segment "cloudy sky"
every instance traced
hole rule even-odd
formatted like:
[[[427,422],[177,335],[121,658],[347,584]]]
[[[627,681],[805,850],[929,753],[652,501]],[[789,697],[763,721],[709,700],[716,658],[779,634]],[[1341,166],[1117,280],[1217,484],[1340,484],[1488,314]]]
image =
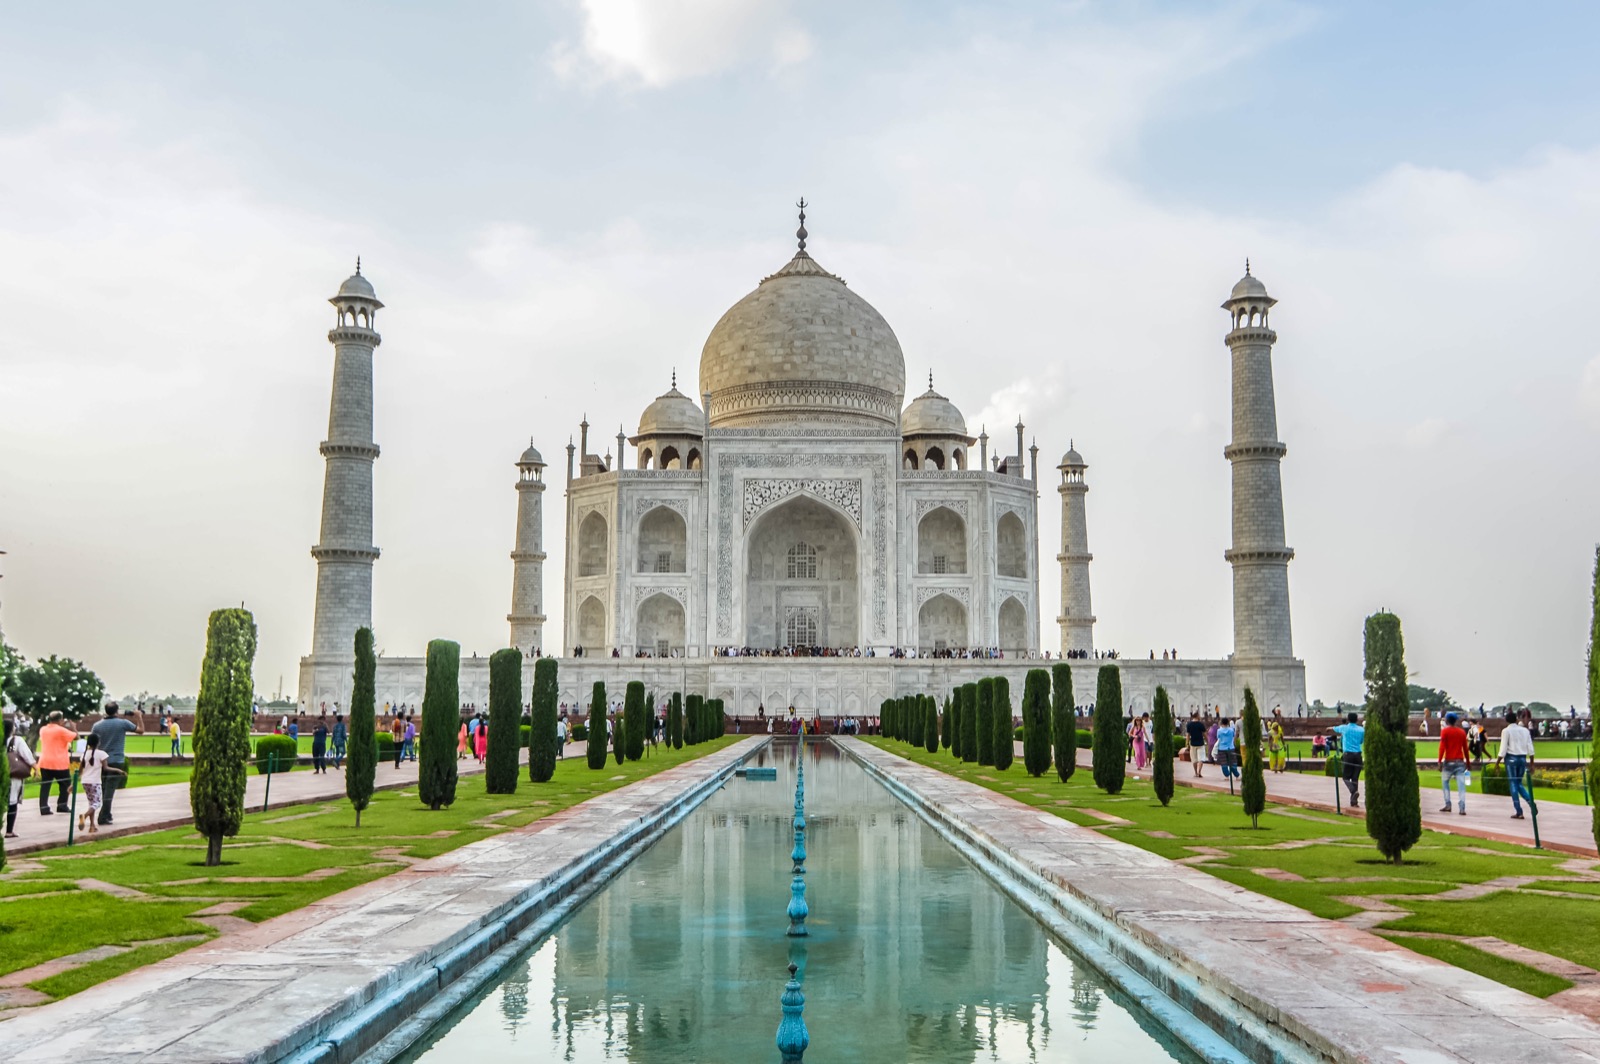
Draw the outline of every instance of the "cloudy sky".
[[[794,198],[810,199],[811,251],[888,317],[915,383],[933,370],[940,390],[1001,437],[1021,415],[1051,466],[1073,438],[1088,460],[1097,643],[1133,654],[1172,645],[1190,658],[1231,649],[1225,316],[1218,307],[1248,257],[1278,300],[1276,367],[1296,634],[1313,697],[1359,696],[1362,617],[1385,605],[1403,616],[1415,678],[1473,704],[1521,697],[1581,703],[1590,575],[1600,524],[1600,348],[1592,324],[1600,243],[1600,9],[1585,3],[1013,3],[583,0],[537,4],[61,4],[14,7],[0,30],[0,513],[5,637],[29,655],[72,654],[100,672],[114,692],[195,690],[208,609],[245,601],[260,623],[259,689],[290,688],[308,645],[331,356],[329,297],[359,255],[387,308],[377,360],[377,632],[389,654],[414,653],[436,635],[487,653],[506,640],[516,456],[532,436],[553,464],[546,547],[561,558],[560,452],[585,411],[605,444],[679,373],[693,381],[703,338],[723,311],[791,254]],[[547,567],[548,644],[559,644],[560,564]],[[1047,483],[1040,531],[1047,559],[1057,544],[1059,506]],[[1056,610],[1054,566],[1042,578],[1046,618]]]

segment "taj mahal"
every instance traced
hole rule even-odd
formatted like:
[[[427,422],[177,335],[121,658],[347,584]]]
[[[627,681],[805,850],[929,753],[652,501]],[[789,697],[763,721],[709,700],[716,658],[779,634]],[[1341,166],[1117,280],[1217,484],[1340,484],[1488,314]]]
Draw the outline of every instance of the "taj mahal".
[[[907,403],[906,359],[891,326],[869,302],[808,253],[803,200],[797,252],[720,317],[702,346],[697,397],[671,385],[642,409],[635,433],[601,444],[584,418],[565,447],[562,630],[554,647],[545,633],[543,515],[547,465],[534,439],[518,459],[508,642],[525,653],[528,691],[535,657],[559,654],[561,701],[581,706],[596,680],[617,691],[633,679],[660,693],[678,690],[723,698],[730,716],[795,707],[808,716],[872,715],[883,699],[913,692],[940,694],[980,676],[1006,673],[1019,693],[1024,672],[1058,656],[1072,659],[1079,703],[1094,702],[1095,615],[1091,603],[1087,463],[1071,443],[1054,469],[1061,511],[1059,639],[1041,641],[1038,449],[1018,422],[1013,440],[972,433],[958,405],[928,384]],[[1275,302],[1248,268],[1224,302],[1232,378],[1232,542],[1223,555],[1234,571],[1234,652],[1218,660],[1121,660],[1126,710],[1147,711],[1156,686],[1164,684],[1179,712],[1214,706],[1237,712],[1250,685],[1265,709],[1305,703],[1304,664],[1293,656],[1280,464],[1287,450],[1278,437],[1268,316]],[[359,265],[334,296],[334,368],[317,568],[313,642],[300,670],[299,699],[306,710],[348,704],[356,628],[372,625],[374,417],[372,388],[380,301]],[[377,667],[378,704],[421,704],[424,658],[384,656]],[[461,663],[461,699],[487,704],[487,653]]]

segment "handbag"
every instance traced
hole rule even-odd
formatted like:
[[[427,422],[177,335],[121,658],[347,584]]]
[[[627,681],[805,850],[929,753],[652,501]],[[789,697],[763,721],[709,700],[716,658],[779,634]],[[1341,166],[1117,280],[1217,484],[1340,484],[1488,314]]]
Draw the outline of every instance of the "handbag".
[[[28,779],[32,772],[33,766],[18,748],[19,739],[15,735],[6,747],[9,775],[11,779]]]

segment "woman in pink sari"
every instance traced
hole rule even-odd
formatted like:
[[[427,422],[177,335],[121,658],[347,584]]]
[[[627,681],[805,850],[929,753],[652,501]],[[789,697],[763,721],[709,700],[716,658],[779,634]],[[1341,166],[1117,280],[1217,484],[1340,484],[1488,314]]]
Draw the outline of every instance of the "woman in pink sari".
[[[1149,759],[1150,725],[1148,713],[1135,721],[1133,732],[1133,738],[1136,769],[1142,770],[1147,766]]]
[[[474,736],[476,760],[481,764],[486,760],[488,723],[484,720],[479,726]]]

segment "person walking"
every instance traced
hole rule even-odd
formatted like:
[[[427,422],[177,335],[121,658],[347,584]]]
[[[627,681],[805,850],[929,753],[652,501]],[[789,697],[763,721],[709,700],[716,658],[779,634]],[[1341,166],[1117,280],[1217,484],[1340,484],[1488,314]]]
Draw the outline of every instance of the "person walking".
[[[330,738],[331,738],[335,770],[341,769],[346,750],[348,735],[347,727],[340,714],[336,712]]]
[[[1531,791],[1527,785],[1527,777],[1534,760],[1534,747],[1529,730],[1518,721],[1515,712],[1507,712],[1505,727],[1501,734],[1497,763],[1503,761],[1507,772],[1509,791],[1514,807],[1513,819],[1524,819],[1521,799],[1526,798],[1531,809],[1534,803]]]
[[[1469,742],[1466,730],[1459,726],[1457,713],[1451,712],[1446,714],[1439,734],[1438,763],[1440,767],[1444,802],[1441,812],[1448,813],[1452,811],[1450,788],[1453,780],[1457,789],[1459,815],[1466,815],[1466,788],[1470,784],[1469,759]]]
[[[113,796],[127,776],[126,766],[125,743],[126,735],[143,730],[142,713],[135,713],[140,719],[138,724],[121,717],[118,704],[113,702],[106,704],[104,718],[91,728],[91,736],[98,738],[98,747],[111,770],[103,775],[101,787],[103,798],[98,815],[98,825],[107,826],[113,823]]]
[[[1206,725],[1200,718],[1198,710],[1192,710],[1189,720],[1185,723],[1185,731],[1187,742],[1187,753],[1195,776],[1200,778],[1203,774],[1206,740]]]
[[[1240,774],[1240,760],[1237,748],[1237,731],[1228,717],[1223,717],[1217,727],[1215,743],[1215,758],[1221,765],[1224,778],[1237,778]]]
[[[170,742],[170,755],[181,760],[182,756],[182,740],[181,731],[174,714],[168,713],[166,729]]]
[[[5,838],[16,838],[15,825],[26,783],[35,771],[37,759],[20,733],[20,729],[14,721],[9,720],[4,722],[4,740],[9,784],[5,828]]]
[[[1332,729],[1339,739],[1342,752],[1343,779],[1350,795],[1350,807],[1359,808],[1359,780],[1363,765],[1364,728],[1359,722],[1359,714],[1352,711],[1347,714],[1346,723]]]
[[[47,722],[41,730],[38,742],[38,766],[41,779],[39,798],[41,815],[52,815],[49,800],[52,784],[59,786],[55,812],[68,813],[71,783],[71,747],[77,736],[76,731],[63,725],[63,714],[59,711],[53,711],[47,715]]]
[[[417,760],[416,745],[417,728],[413,717],[407,718],[402,735],[402,742],[404,758],[413,762]]]
[[[566,719],[563,715],[556,721],[556,743],[558,759],[565,760],[565,749],[569,736],[569,731]]]
[[[394,754],[394,768],[399,769],[403,761],[405,749],[405,723],[403,715],[397,714],[391,723],[390,732]]]
[[[483,764],[486,758],[487,749],[488,721],[481,721],[474,737],[474,756],[479,764]]]
[[[1281,722],[1276,717],[1268,722],[1266,739],[1269,758],[1269,768],[1275,773],[1282,773],[1286,766],[1286,742]]]
[[[1135,720],[1133,727],[1134,755],[1136,769],[1141,771],[1145,769],[1149,761],[1150,723],[1147,714]]]
[[[99,817],[105,800],[103,789],[104,782],[113,777],[126,774],[123,769],[112,763],[108,755],[99,748],[100,735],[91,729],[81,760],[79,780],[85,794],[86,808],[78,817],[78,831],[93,834],[98,832],[98,826],[110,823],[109,819]]]
[[[322,774],[327,771],[326,758],[329,729],[325,721],[319,718],[313,732],[312,751],[314,774]]]

